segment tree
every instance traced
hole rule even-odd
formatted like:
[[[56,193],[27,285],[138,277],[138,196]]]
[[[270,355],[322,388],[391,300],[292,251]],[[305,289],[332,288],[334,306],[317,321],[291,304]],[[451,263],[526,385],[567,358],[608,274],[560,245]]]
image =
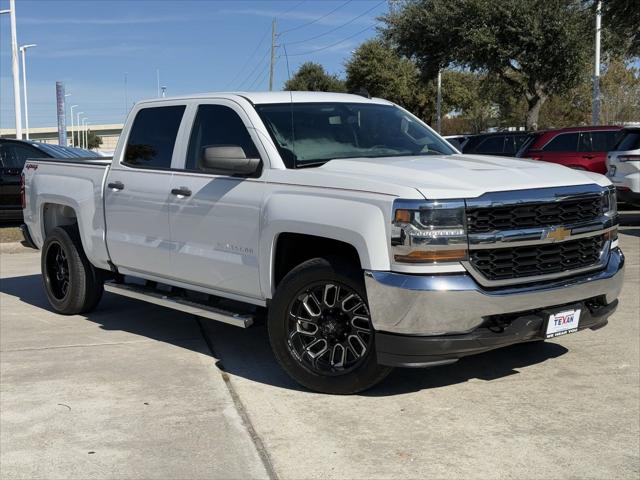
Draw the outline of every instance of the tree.
[[[409,60],[398,55],[395,51],[382,41],[374,38],[360,45],[346,64],[346,87],[351,92],[357,92],[364,88],[372,96],[384,98],[402,106],[420,116],[424,113],[427,101],[424,94],[425,86],[420,84],[419,72],[415,64]]]
[[[607,66],[601,81],[602,107],[601,112],[601,122],[604,124],[618,124],[626,122],[640,121],[640,69],[631,65],[627,65],[625,61],[619,58],[614,58]]]
[[[87,136],[87,147],[90,149],[95,149],[99,148],[102,144],[103,142],[100,136],[96,135],[93,131],[89,130]]]
[[[580,72],[587,61],[592,44],[592,11],[579,0],[446,0],[409,0],[398,9],[382,18],[386,25],[382,34],[396,46],[400,53],[415,60],[425,78],[434,78],[439,70],[450,65],[463,66],[473,71],[485,73],[498,79],[508,87],[512,94],[524,98],[527,106],[525,122],[528,129],[537,129],[541,108],[550,95],[565,93],[578,84]]]
[[[312,62],[305,62],[292,77],[284,84],[284,91],[312,91],[335,92],[345,92],[346,88],[343,80],[334,75],[327,73],[322,65]]]
[[[618,47],[619,53],[624,56],[640,56],[640,6],[637,0],[605,0],[603,3],[603,23],[605,27],[605,45],[612,47]]]

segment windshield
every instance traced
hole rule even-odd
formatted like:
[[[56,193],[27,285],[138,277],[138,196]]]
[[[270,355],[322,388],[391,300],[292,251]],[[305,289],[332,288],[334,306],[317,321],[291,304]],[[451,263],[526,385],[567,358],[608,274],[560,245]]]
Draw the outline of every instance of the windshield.
[[[414,155],[454,154],[455,152],[447,143],[421,123],[417,118],[397,107],[390,105],[355,103],[301,103],[257,105],[256,109],[261,117],[274,141],[288,169],[322,164],[332,159],[347,158],[371,158]]]

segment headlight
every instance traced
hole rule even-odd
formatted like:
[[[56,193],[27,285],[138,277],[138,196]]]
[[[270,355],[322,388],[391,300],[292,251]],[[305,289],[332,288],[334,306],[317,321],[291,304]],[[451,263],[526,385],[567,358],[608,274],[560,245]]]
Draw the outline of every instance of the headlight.
[[[615,187],[609,186],[603,195],[603,200],[602,204],[603,214],[615,220],[617,216],[617,199]]]
[[[463,200],[426,201],[408,200],[395,200],[393,207],[391,242],[394,261],[400,263],[430,263],[457,262],[468,258],[468,243],[465,226],[465,205]]]

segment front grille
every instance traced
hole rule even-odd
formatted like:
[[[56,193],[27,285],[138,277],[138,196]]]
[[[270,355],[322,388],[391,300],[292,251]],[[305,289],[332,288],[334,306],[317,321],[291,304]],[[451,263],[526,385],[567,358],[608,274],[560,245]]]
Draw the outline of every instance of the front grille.
[[[503,280],[550,274],[592,266],[598,263],[605,241],[604,236],[601,235],[558,243],[502,248],[471,250],[470,255],[470,261],[474,268],[490,280]]]
[[[555,202],[493,207],[467,207],[467,224],[469,233],[483,233],[498,230],[505,230],[573,224],[592,220],[602,215],[602,199],[600,196],[560,201]]]

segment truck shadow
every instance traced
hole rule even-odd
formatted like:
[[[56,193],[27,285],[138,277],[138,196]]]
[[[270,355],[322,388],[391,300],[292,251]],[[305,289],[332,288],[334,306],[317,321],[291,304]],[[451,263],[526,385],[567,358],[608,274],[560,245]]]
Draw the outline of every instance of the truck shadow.
[[[267,385],[291,390],[306,391],[286,375],[277,364],[270,348],[264,320],[259,318],[256,325],[246,330],[206,319],[198,318],[146,303],[106,293],[101,303],[95,311],[85,315],[86,319],[97,324],[104,330],[118,330],[174,345],[204,354],[210,354],[203,345],[202,336],[211,350],[219,368],[229,374]],[[397,369],[378,386],[362,394],[366,396],[388,396],[463,383],[474,379],[491,381],[520,373],[518,369],[541,363],[565,354],[568,350],[559,344],[539,342],[517,345],[462,359],[455,364],[429,369]],[[0,292],[18,298],[23,302],[44,310],[51,311],[42,287],[40,275],[29,275],[1,279]]]

